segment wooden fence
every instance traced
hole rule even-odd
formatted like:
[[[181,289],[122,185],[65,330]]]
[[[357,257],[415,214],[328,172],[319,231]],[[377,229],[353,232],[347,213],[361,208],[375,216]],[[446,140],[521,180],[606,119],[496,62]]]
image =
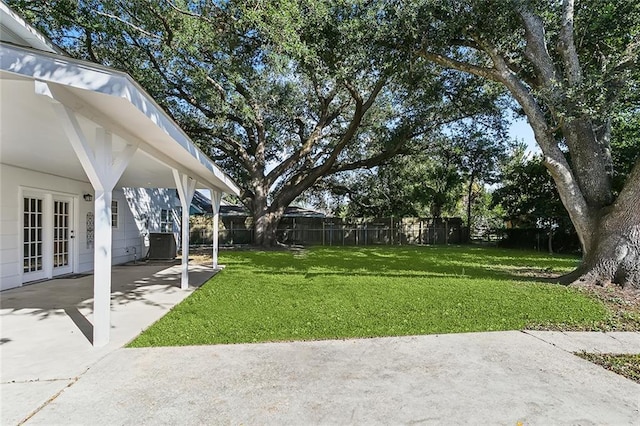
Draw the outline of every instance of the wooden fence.
[[[314,245],[395,245],[418,244],[457,244],[467,241],[467,231],[461,218],[349,218],[285,217],[280,223],[277,232],[278,241],[287,244]],[[251,220],[245,216],[222,217],[219,224],[219,241],[221,245],[250,244],[254,241]],[[195,245],[212,243],[211,215],[197,215],[190,218],[191,243]]]

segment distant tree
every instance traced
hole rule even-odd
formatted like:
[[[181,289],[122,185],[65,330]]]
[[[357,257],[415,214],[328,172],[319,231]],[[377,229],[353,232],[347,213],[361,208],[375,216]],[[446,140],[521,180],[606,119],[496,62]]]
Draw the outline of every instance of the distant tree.
[[[453,138],[443,136],[435,140],[429,150],[430,155],[429,160],[429,166],[427,170],[426,175],[420,186],[420,192],[429,202],[430,207],[429,211],[432,218],[439,218],[446,214],[451,216],[461,197],[463,190],[462,186],[464,178],[462,173],[461,166],[463,150],[459,143],[458,145]]]
[[[512,227],[533,228],[540,228],[546,230],[548,237],[549,251],[553,253],[553,234],[557,231],[574,232],[569,216],[562,203],[552,178],[545,166],[541,156],[534,156],[530,158],[524,154],[524,150],[521,146],[512,156],[509,162],[504,166],[499,188],[492,193],[492,206],[500,205],[504,212],[504,219],[510,222]]]
[[[455,212],[466,216],[468,228],[472,225],[475,211],[482,211],[482,218],[486,223],[488,206],[484,201],[486,194],[484,186],[492,183],[497,179],[499,161],[506,155],[507,142],[503,135],[503,123],[499,119],[488,126],[482,126],[470,120],[446,127],[446,133],[415,140],[405,146],[405,152],[371,170],[347,175],[336,175],[324,181],[322,188],[336,197],[346,200],[341,209],[342,216],[414,216],[440,218],[443,214],[451,215]],[[464,207],[460,213],[456,207],[464,201]]]
[[[486,185],[480,185],[476,184],[473,188],[473,193],[474,201],[472,205],[472,215],[473,219],[469,233],[469,237],[478,236],[482,238],[487,237],[491,237],[496,231],[504,228],[504,213],[501,206],[492,204],[492,192],[490,187]],[[466,199],[464,201],[466,206]]]
[[[482,186],[495,183],[499,171],[498,167],[500,162],[506,154],[507,146],[507,140],[501,132],[488,132],[486,128],[480,128],[476,125],[465,125],[455,129],[456,133],[457,144],[460,148],[460,169],[464,175],[466,190],[466,211],[467,229],[472,230],[473,206],[477,199],[476,194],[483,194],[485,190],[477,190],[475,186]]]
[[[444,211],[456,203],[462,182],[457,168],[444,166],[442,160],[449,161],[445,158],[440,158],[430,152],[416,152],[399,155],[376,168],[346,175],[337,175],[325,182],[321,189],[329,191],[332,195],[344,199],[340,214],[344,216],[361,217],[385,217],[389,216],[406,217],[440,217]]]

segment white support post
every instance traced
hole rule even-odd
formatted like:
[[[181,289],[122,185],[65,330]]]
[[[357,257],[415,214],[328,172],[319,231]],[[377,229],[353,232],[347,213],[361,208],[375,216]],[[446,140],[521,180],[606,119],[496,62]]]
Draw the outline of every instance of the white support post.
[[[94,203],[95,213],[95,223],[94,234],[95,238],[94,255],[94,301],[93,324],[93,345],[97,347],[104,346],[109,342],[110,328],[110,314],[112,238],[111,211],[112,191],[96,190]]]
[[[190,178],[185,174],[173,169],[174,178],[181,202],[182,214],[182,223],[181,227],[182,241],[182,264],[181,285],[181,289],[187,289],[189,284],[188,269],[189,243],[189,212],[192,199],[195,192],[196,181]]]
[[[222,193],[212,188],[210,190],[210,195],[212,206],[212,211],[213,215],[212,222],[213,227],[212,234],[213,247],[212,258],[213,259],[212,264],[214,270],[218,268],[218,264],[219,236],[219,210],[221,201]]]
[[[37,92],[50,97],[57,101],[52,104],[69,139],[70,143],[95,191],[94,270],[93,347],[105,346],[110,341],[110,306],[111,284],[112,244],[111,205],[112,199],[112,191],[137,149],[137,145],[127,144],[124,150],[118,153],[114,153],[111,133],[100,126],[96,130],[96,140],[95,147],[91,146],[80,126],[74,111],[58,101],[48,86],[43,87],[41,82],[36,88]]]

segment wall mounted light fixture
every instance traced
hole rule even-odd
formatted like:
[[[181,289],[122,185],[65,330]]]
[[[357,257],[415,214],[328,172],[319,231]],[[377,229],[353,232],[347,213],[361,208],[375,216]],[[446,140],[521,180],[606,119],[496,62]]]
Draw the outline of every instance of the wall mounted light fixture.
[[[87,193],[83,195],[84,200],[88,202],[92,201],[93,199],[93,198],[92,194]]]

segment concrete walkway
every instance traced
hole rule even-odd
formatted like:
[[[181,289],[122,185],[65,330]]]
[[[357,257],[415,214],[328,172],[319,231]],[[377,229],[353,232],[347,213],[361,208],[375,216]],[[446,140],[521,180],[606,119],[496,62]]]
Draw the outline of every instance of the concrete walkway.
[[[572,333],[507,331],[502,332],[330,341],[115,350],[61,389],[50,389],[51,399],[28,420],[26,424],[105,424],[296,424],[495,424],[516,425],[581,424],[640,425],[640,385],[573,355],[573,351],[640,353],[640,333]],[[23,419],[5,416],[3,403],[2,424],[13,424]]]

